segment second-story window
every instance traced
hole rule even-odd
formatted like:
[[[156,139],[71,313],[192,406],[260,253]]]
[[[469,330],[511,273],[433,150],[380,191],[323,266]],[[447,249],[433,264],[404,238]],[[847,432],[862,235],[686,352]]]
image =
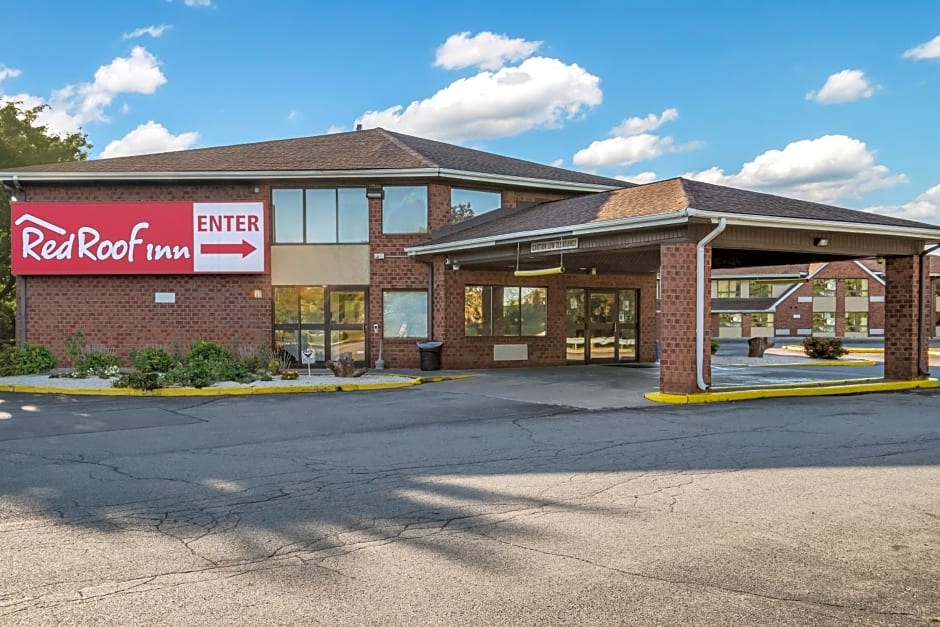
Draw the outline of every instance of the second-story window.
[[[749,283],[749,296],[752,298],[767,298],[772,297],[772,285],[761,281],[751,280]]]
[[[368,242],[368,201],[365,194],[365,188],[329,188],[285,189],[273,189],[272,200],[274,212],[274,243],[300,243],[315,244],[360,243]]]
[[[813,295],[816,297],[832,297],[836,296],[836,279],[815,279],[813,283]]]
[[[741,293],[741,282],[738,280],[717,280],[717,298],[739,298]]]
[[[384,186],[383,215],[383,234],[415,234],[428,233],[428,191],[426,186]]]
[[[497,192],[451,188],[451,223],[457,223],[491,211],[501,206],[501,194]]]
[[[846,297],[869,297],[869,284],[868,279],[860,278],[854,279],[846,279],[845,283],[846,291]]]

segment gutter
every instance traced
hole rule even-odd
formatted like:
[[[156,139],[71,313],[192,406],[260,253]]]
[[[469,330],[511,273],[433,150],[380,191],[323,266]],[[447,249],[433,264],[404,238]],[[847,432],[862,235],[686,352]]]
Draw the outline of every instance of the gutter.
[[[342,179],[383,178],[413,179],[418,178],[438,178],[445,177],[468,181],[544,189],[590,192],[608,191],[621,188],[613,185],[557,181],[530,177],[490,174],[434,167],[430,168],[315,170],[266,170],[147,172],[0,172],[0,179],[10,179],[33,182],[66,182],[157,181],[216,180],[220,181],[243,180]]]
[[[721,234],[726,228],[728,223],[726,218],[722,217],[715,228],[696,244],[696,378],[698,388],[702,391],[708,391],[709,387],[704,380],[704,355],[705,317],[704,313],[705,303],[704,291],[705,287],[704,252],[705,246]]]

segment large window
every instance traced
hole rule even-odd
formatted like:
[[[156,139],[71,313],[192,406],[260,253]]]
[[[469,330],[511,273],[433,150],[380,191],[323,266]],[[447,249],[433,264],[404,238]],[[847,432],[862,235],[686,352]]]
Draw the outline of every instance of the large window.
[[[868,279],[861,278],[845,279],[845,285],[846,297],[869,297],[869,283]]]
[[[299,363],[306,361],[320,362],[338,358],[345,352],[350,352],[357,363],[364,363],[367,359],[366,315],[367,293],[365,288],[310,286],[286,287],[274,287],[274,339],[276,349],[281,356],[290,355],[292,362]]]
[[[428,292],[424,290],[384,290],[383,295],[383,337],[388,338],[416,338],[420,339],[428,337]]]
[[[752,298],[767,298],[772,297],[772,285],[769,283],[753,280],[749,281],[749,296]]]
[[[847,333],[859,333],[868,334],[868,312],[846,312],[845,315],[846,324],[845,331]]]
[[[466,286],[465,291],[465,336],[534,336],[545,335],[547,327],[547,287]]]
[[[742,325],[742,315],[739,313],[723,313],[719,315],[719,326],[723,328],[740,328]]]
[[[392,234],[407,234],[426,233],[428,229],[428,199],[427,186],[384,186],[383,215],[383,233]]]
[[[836,279],[815,279],[813,283],[813,295],[816,297],[832,297],[836,296]]]
[[[774,325],[774,313],[753,313],[751,316],[751,328],[772,328]]]
[[[313,244],[358,243],[368,242],[368,203],[364,188],[311,188],[307,189],[274,189],[272,195],[274,214],[274,243],[306,243]]]
[[[835,312],[813,312],[813,332],[816,334],[835,334]]]
[[[739,298],[741,293],[741,282],[738,280],[717,280],[717,298]]]
[[[497,192],[451,188],[451,223],[457,223],[488,212],[501,206],[501,194]]]

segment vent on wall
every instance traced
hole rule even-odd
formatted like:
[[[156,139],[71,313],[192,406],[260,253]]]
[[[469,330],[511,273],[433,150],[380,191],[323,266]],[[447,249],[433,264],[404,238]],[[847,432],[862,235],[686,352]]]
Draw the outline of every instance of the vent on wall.
[[[540,253],[558,251],[578,248],[578,238],[561,238],[563,239],[541,242],[534,242],[530,244],[530,253]]]

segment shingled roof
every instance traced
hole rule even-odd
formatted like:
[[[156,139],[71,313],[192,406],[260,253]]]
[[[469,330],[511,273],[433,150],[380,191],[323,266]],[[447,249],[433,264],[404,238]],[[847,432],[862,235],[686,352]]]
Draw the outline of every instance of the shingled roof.
[[[679,178],[546,203],[522,209],[500,209],[462,223],[457,228],[445,230],[435,235],[426,245],[434,245],[534,231],[541,231],[634,218],[651,217],[690,210],[785,220],[836,222],[877,227],[895,227],[934,230],[940,238],[940,226],[928,224],[833,206]]]
[[[623,181],[560,168],[375,128],[366,130],[290,139],[134,156],[22,167],[2,172],[0,176],[19,174],[73,175],[87,174],[89,179],[98,174],[156,174],[257,172],[262,173],[318,172],[368,170],[416,170],[439,169],[480,174],[617,188],[632,185]]]

